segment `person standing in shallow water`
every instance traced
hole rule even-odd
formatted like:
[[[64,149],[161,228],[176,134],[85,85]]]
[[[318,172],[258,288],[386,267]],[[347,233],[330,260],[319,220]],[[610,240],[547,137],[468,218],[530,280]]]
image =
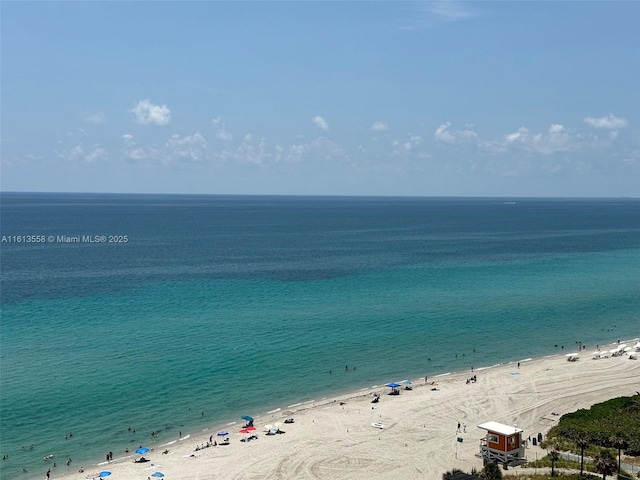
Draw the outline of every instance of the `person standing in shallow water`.
[[[50,478],[51,470],[52,469],[48,469],[46,473],[46,479],[49,479]]]

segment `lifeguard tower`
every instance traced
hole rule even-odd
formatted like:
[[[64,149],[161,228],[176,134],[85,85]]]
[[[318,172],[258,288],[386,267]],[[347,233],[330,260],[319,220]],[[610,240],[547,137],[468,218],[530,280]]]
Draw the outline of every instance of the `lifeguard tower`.
[[[501,464],[505,466],[516,466],[526,463],[525,454],[525,448],[522,439],[522,434],[523,430],[513,426],[507,425],[492,421],[477,426],[479,428],[487,431],[486,436],[480,440],[480,456],[483,460],[484,464],[491,463]]]

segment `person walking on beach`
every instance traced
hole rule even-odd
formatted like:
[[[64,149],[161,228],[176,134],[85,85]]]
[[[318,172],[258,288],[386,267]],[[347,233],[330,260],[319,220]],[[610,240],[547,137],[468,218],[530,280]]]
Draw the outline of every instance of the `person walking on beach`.
[[[460,431],[461,425],[459,421],[457,424],[457,428],[456,432],[459,433]]]
[[[46,473],[46,479],[50,479],[51,469],[48,469]]]

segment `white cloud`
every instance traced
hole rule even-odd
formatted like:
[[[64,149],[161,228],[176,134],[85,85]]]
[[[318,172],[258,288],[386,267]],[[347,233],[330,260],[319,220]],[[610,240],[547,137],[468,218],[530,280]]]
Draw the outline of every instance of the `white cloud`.
[[[76,161],[81,160],[84,156],[84,151],[81,145],[77,145],[77,146],[71,149],[71,150],[66,157],[67,160]]]
[[[385,122],[379,121],[375,121],[371,127],[372,132],[373,131],[385,131],[389,128],[387,123]]]
[[[252,135],[251,133],[247,133],[244,137],[243,142],[246,143],[250,143],[252,140]]]
[[[319,116],[317,116],[313,118],[313,122],[315,123],[317,127],[324,131],[328,131],[329,130],[329,126],[326,120]]]
[[[91,163],[95,161],[102,160],[107,160],[108,156],[106,149],[96,144],[92,148],[84,157],[84,162]]]
[[[221,121],[221,117],[219,116],[211,120],[216,130],[216,137],[221,140],[227,142],[233,140],[233,134],[226,129],[226,124]]]
[[[453,144],[476,139],[477,135],[474,131],[470,130],[462,130],[450,131],[449,128],[451,126],[450,122],[446,122],[438,127],[434,133],[435,140],[444,143],[449,144]]]
[[[99,124],[103,123],[105,120],[105,116],[103,112],[100,111],[96,112],[84,112],[80,114],[82,121],[86,123]]]
[[[529,136],[529,131],[528,129],[524,127],[520,127],[517,132],[505,135],[505,138],[507,143],[511,143],[519,141],[527,136]]]
[[[287,152],[284,157],[286,161],[294,163],[300,162],[308,150],[307,146],[303,144],[293,144],[288,146],[289,147]]]
[[[218,138],[223,141],[230,141],[233,139],[233,135],[229,132],[227,131],[225,127],[221,127],[223,128],[218,129],[216,133],[217,138]]]
[[[269,150],[269,145],[266,138],[262,138],[256,145],[249,140],[245,141],[236,148],[234,149],[226,149],[221,151],[217,154],[217,158],[227,163],[227,161],[241,163],[261,164],[265,163],[273,157],[272,153]]]
[[[108,153],[105,148],[101,147],[98,143],[93,145],[87,150],[80,144],[79,144],[69,150],[56,151],[57,155],[63,160],[71,162],[77,162],[92,163],[100,160],[104,160],[108,159]]]
[[[443,18],[450,20],[456,20],[471,17],[471,12],[460,3],[454,0],[445,0],[443,1],[433,1],[426,4],[429,12]]]
[[[136,122],[145,125],[157,125],[161,126],[168,125],[171,119],[171,113],[169,109],[166,105],[161,105],[152,104],[150,100],[146,99],[144,100],[140,100],[134,108],[129,111],[134,114],[136,118]]]
[[[348,155],[344,150],[344,149],[334,142],[325,137],[318,137],[306,145],[306,147],[311,155],[317,158],[326,160],[337,159],[348,159]]]
[[[175,134],[171,135],[163,145],[158,145],[154,144],[138,146],[133,140],[133,136],[129,134],[122,135],[125,142],[122,152],[125,159],[130,161],[169,166],[175,165],[194,164],[203,162],[208,159],[207,143],[204,137],[198,131],[192,135],[182,136]]]
[[[137,148],[130,151],[129,150],[127,157],[132,160],[140,161],[149,158],[149,155],[145,149],[141,148]]]
[[[558,124],[552,124],[549,129],[547,136],[540,133],[534,134],[524,127],[520,127],[516,132],[505,135],[505,140],[502,147],[517,147],[529,152],[540,153],[544,155],[549,155],[558,152],[563,152],[571,150],[577,147],[574,141],[564,127]],[[505,150],[499,148],[497,150]]]
[[[409,133],[407,135],[407,139],[402,141],[397,140],[392,142],[392,155],[396,156],[409,153],[415,151],[417,146],[422,142],[422,138],[420,136]]]
[[[341,160],[348,159],[348,155],[339,145],[324,137],[319,137],[310,142],[285,145],[270,145],[265,137],[256,144],[246,137],[244,142],[235,149],[227,149],[219,152],[217,156],[220,160],[240,163],[265,164],[270,161],[281,163],[298,163],[308,160]]]
[[[196,132],[194,135],[182,137],[176,134],[172,135],[169,139],[166,144],[167,160],[174,160],[200,162],[206,158],[207,144],[205,139],[200,133]]]
[[[623,118],[617,117],[610,113],[609,115],[600,118],[586,117],[584,118],[584,122],[591,126],[595,128],[604,129],[617,129],[626,127],[628,124],[627,120]]]

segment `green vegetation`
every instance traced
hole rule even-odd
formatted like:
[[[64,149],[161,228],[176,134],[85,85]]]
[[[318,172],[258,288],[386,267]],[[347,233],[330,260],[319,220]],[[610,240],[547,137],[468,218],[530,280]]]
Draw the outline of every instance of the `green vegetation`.
[[[541,459],[530,461],[523,467],[528,468],[549,469],[550,474],[546,475],[537,475],[541,478],[550,478],[557,475],[557,469],[568,470],[581,470],[581,462],[576,460],[570,460],[561,456],[553,462],[550,456],[546,456]],[[592,476],[596,478],[603,473],[596,470],[597,460],[601,459],[608,465],[613,459],[613,471],[617,473],[617,462],[609,450],[601,448],[593,455],[593,462],[584,462],[583,469],[583,478],[588,478]],[[628,472],[621,470],[621,478],[635,479],[636,477]],[[563,471],[561,475],[564,480],[573,476]],[[531,475],[522,475],[523,478],[529,478]],[[520,476],[516,475],[508,478],[517,478]],[[575,478],[581,478],[579,473]]]
[[[581,448],[577,443],[578,439],[585,441],[591,446],[612,448],[616,449],[616,455],[623,449],[627,455],[635,456],[640,455],[640,395],[635,395],[631,397],[620,397],[593,406],[589,409],[581,409],[573,413],[563,415],[556,426],[552,427],[547,435],[547,439],[541,446],[546,449],[549,445],[559,444],[561,450],[569,450],[581,455]],[[585,447],[584,453],[589,456],[589,449]]]
[[[528,474],[523,474],[521,475],[510,475],[508,480],[550,480],[552,477],[548,474],[538,474],[534,475]],[[561,477],[564,480],[600,480],[599,476],[584,474],[586,475],[581,475],[577,473],[571,474],[563,473]]]
[[[555,465],[556,463],[559,459],[559,453],[555,450],[551,450],[548,454],[547,458],[548,457],[551,463],[551,477],[555,476]]]
[[[479,472],[474,468],[470,474],[486,480],[500,480],[503,478],[501,470],[499,466],[493,463],[488,463],[483,469],[483,470]],[[450,471],[445,472],[442,477],[445,480],[449,479],[457,473],[464,473],[462,470],[455,468]]]
[[[442,475],[443,480],[446,480],[458,473],[465,473],[460,469],[455,468],[451,470],[446,472]]]
[[[603,474],[603,480],[605,480],[607,475],[612,475],[617,469],[615,458],[607,451],[605,450],[599,455],[594,458],[594,470],[598,473]]]
[[[481,473],[481,477],[487,480],[500,480],[503,478],[501,469],[497,464],[493,463],[488,463],[484,468]]]

